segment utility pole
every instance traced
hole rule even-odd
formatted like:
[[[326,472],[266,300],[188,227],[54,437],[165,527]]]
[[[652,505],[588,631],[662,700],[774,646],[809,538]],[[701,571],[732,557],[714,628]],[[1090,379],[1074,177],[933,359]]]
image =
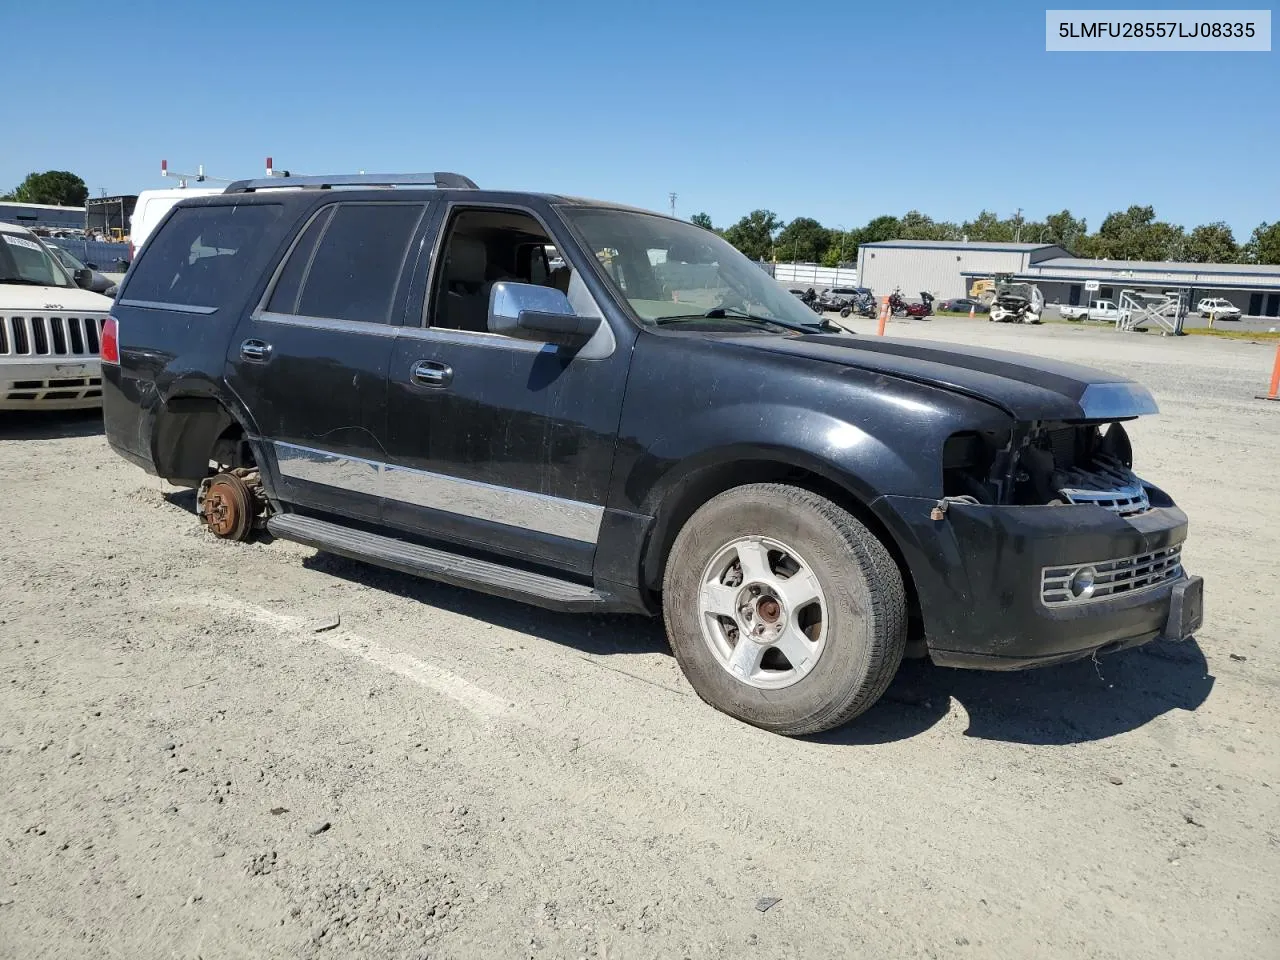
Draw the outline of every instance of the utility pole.
[[[670,215],[674,218],[676,214],[676,201],[678,196],[676,192],[669,192],[670,210]]]
[[[1020,242],[1022,222],[1022,208],[1020,207],[1015,210],[1015,220],[1016,224],[1015,233],[1015,242]]]

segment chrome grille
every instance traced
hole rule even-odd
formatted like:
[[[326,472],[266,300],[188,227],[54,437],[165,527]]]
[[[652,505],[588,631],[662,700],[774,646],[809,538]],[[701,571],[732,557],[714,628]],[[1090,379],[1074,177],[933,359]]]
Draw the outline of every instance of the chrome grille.
[[[1042,568],[1041,601],[1048,606],[1094,602],[1153,589],[1185,575],[1181,566],[1181,544],[1158,551],[1105,561],[1064,565]],[[1071,583],[1077,572],[1093,570],[1093,589],[1086,595],[1078,595],[1072,590]]]
[[[1128,516],[1145,512],[1150,509],[1148,494],[1140,482],[1135,482],[1115,489],[1107,490],[1082,489],[1065,487],[1060,489],[1060,493],[1072,504],[1095,504],[1117,513],[1121,516]]]
[[[1095,504],[1123,516],[1129,516],[1145,512],[1150,509],[1148,494],[1141,481],[1129,468],[1112,457],[1098,456],[1089,467],[1072,467],[1055,474],[1062,497],[1072,504]]]
[[[65,314],[0,315],[0,356],[66,356],[89,357],[98,355],[101,329],[107,316],[69,316]]]

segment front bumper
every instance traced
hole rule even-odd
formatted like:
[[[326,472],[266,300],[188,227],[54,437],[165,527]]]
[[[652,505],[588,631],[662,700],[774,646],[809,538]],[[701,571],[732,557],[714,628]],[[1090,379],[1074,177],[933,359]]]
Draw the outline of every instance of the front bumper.
[[[48,410],[87,409],[100,406],[102,402],[101,362],[95,357],[71,358],[56,361],[43,357],[31,359],[12,357],[0,358],[0,410]]]
[[[1159,638],[1183,640],[1194,632],[1202,621],[1202,579],[1184,574],[1155,585],[1084,603],[1046,604],[1042,599],[1042,572],[1045,568],[1146,555],[1180,545],[1186,537],[1186,516],[1159,491],[1149,487],[1153,502],[1169,504],[1126,519],[1095,505],[1017,507],[950,504],[943,520],[929,518],[936,501],[914,498],[887,497],[880,503],[904,553],[915,586],[931,658],[940,665],[992,669],[1015,669],[1052,664],[1135,646]]]

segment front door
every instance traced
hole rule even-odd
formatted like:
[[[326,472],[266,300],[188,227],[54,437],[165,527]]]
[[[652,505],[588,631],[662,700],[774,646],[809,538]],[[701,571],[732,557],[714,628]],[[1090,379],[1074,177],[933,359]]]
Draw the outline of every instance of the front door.
[[[606,348],[572,353],[550,345],[488,333],[488,296],[494,282],[503,280],[556,286],[565,291],[578,314],[601,315],[572,258],[578,255],[567,236],[554,236],[546,220],[526,209],[473,205],[450,210],[425,287],[422,323],[401,329],[390,358],[384,521],[419,535],[581,574],[589,574],[604,512],[630,353],[628,331],[604,327]],[[548,252],[552,245],[565,254],[565,265],[552,269]]]
[[[281,499],[296,506],[368,520],[378,520],[381,502],[379,493],[387,378],[397,319],[406,299],[401,280],[412,239],[419,233],[426,208],[423,203],[333,203],[320,208],[299,235],[259,309],[245,321],[230,342],[227,381],[255,415],[257,461],[275,469],[273,488]]]

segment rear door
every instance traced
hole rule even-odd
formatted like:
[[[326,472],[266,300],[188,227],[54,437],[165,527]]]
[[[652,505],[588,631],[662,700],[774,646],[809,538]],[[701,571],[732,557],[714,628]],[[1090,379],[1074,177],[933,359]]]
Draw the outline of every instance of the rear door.
[[[318,208],[299,232],[257,309],[249,315],[231,340],[226,360],[227,381],[254,414],[259,462],[273,465],[277,496],[298,508],[376,521],[380,512],[380,463],[383,457],[387,368],[396,329],[392,324],[403,310],[406,293],[402,280],[409,251],[420,235],[428,205],[421,202],[336,202]]]

